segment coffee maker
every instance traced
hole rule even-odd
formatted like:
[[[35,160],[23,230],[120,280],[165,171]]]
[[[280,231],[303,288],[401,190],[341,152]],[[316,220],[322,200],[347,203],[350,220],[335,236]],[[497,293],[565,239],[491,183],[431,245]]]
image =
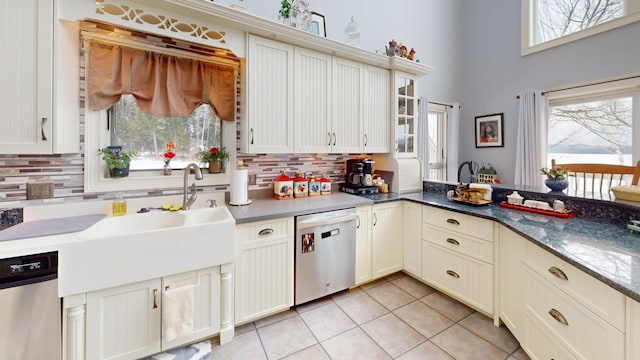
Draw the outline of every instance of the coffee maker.
[[[346,192],[358,195],[365,194],[371,194],[378,193],[378,188],[372,185],[372,177],[374,161],[367,159],[350,159],[346,161],[345,172],[346,179],[345,183],[339,186],[340,191]]]

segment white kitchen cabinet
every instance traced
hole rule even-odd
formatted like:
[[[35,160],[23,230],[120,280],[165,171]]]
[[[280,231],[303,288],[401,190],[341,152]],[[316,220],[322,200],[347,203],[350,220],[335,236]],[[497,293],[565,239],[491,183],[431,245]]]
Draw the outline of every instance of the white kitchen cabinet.
[[[640,337],[640,303],[632,299],[627,297],[627,303],[628,319],[626,331],[627,347],[627,351],[626,355],[628,360],[640,360],[640,343],[637,339]]]
[[[393,273],[403,269],[403,230],[404,230],[402,202],[375,203],[372,208],[372,279],[376,279]]]
[[[499,265],[499,315],[505,324],[516,338],[521,339],[524,335],[524,295],[525,285],[522,280],[524,277],[522,261],[523,263],[525,255],[526,240],[512,231],[503,226],[499,227],[499,257],[498,261]]]
[[[404,270],[418,278],[420,278],[422,273],[422,242],[421,229],[420,225],[422,220],[422,209],[423,205],[407,201],[403,201],[404,249]]]
[[[292,217],[240,224],[236,228],[236,257],[234,265],[235,279],[235,325],[255,320],[286,309],[293,306],[294,286],[294,222]]]
[[[220,266],[207,269],[185,273],[87,293],[86,298],[86,359],[127,359],[138,358],[154,354],[167,349],[213,335],[220,330]],[[192,329],[172,340],[162,342],[163,322],[168,323],[162,314],[163,307],[171,307],[184,296],[188,299],[192,297]],[[181,291],[176,297],[171,296],[173,291]]]
[[[247,62],[247,87],[246,91],[247,107],[246,119],[241,120],[241,153],[293,153],[293,117],[294,109],[293,105],[294,46],[256,36],[248,35]]]
[[[386,153],[390,151],[392,118],[390,101],[391,97],[390,90],[390,72],[389,70],[366,65],[364,68],[364,116],[363,121],[364,143],[363,153]]]
[[[372,276],[372,269],[371,265],[372,255],[372,227],[371,222],[372,206],[362,206],[356,208],[357,219],[356,226],[356,257],[355,261],[356,271],[356,275],[355,284],[358,285],[365,283],[371,280]]]
[[[338,153],[358,153],[362,152],[364,145],[363,119],[364,111],[364,68],[363,64],[339,58],[334,57],[332,64],[332,111],[331,115],[332,123],[332,129],[331,152]]]
[[[466,304],[490,316],[494,313],[493,225],[492,221],[429,206],[424,206],[422,214],[422,280],[444,292],[460,300]]]
[[[56,21],[55,10],[56,2],[51,0],[26,0],[2,2],[1,12],[6,15],[0,25],[0,40],[3,45],[3,54],[11,54],[0,58],[0,133],[0,154],[46,154],[79,151],[79,125],[78,121],[79,107],[77,77],[79,59],[78,52],[78,33],[76,24],[66,24]],[[73,82],[65,77],[70,74],[70,68],[75,77]]]
[[[331,75],[332,57],[329,55],[301,48],[295,48],[294,99],[294,149],[296,153],[326,153],[331,152],[333,137],[331,118]]]
[[[394,71],[394,82],[393,86],[394,94],[394,123],[395,155],[400,158],[405,157],[410,157],[412,158],[417,156],[417,149],[418,117],[416,76],[402,72]]]

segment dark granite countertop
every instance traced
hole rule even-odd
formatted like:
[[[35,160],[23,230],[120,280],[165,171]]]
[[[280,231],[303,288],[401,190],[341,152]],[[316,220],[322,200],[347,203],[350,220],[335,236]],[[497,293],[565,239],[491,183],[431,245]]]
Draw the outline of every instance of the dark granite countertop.
[[[640,302],[640,234],[632,232],[623,226],[581,217],[566,219],[500,207],[496,202],[481,207],[462,204],[450,201],[443,194],[426,192],[403,194],[379,194],[362,196],[377,203],[400,200],[406,200],[497,221],[536,244],[587,273],[611,287],[635,300]]]

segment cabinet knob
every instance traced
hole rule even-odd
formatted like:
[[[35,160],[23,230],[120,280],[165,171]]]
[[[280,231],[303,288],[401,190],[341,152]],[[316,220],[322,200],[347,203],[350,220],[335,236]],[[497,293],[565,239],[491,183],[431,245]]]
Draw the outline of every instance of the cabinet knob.
[[[459,221],[455,220],[457,219],[452,219],[450,218],[446,220],[447,223],[456,225],[460,225]]]
[[[558,322],[564,325],[569,325],[567,320],[560,311],[557,310],[553,308],[548,311],[549,315],[553,318]]]
[[[452,270],[446,270],[446,274],[452,277],[456,278],[460,278],[460,275],[454,271]]]
[[[553,266],[548,269],[549,272],[558,278],[564,280],[568,280],[568,278],[566,274],[560,269],[554,266]]]
[[[259,231],[258,235],[261,236],[269,235],[274,233],[274,230],[270,228],[266,228]]]

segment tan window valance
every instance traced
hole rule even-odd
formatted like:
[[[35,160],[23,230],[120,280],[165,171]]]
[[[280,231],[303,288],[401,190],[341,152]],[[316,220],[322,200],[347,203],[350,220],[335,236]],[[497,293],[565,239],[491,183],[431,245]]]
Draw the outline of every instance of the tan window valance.
[[[122,94],[132,94],[136,99],[139,108],[144,112],[159,116],[188,116],[200,105],[204,103],[210,104],[219,118],[223,120],[235,120],[236,77],[232,66],[179,57],[92,40],[90,44],[87,77],[89,108],[95,111],[106,109],[114,105],[120,98]]]

